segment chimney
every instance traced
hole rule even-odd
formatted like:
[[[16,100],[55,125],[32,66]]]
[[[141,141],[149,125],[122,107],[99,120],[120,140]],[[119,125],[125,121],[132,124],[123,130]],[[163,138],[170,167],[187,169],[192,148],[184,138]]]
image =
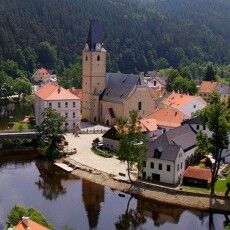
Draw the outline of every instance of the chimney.
[[[30,229],[29,222],[29,217],[27,217],[23,216],[22,219],[23,224],[27,227],[25,228],[29,230]]]

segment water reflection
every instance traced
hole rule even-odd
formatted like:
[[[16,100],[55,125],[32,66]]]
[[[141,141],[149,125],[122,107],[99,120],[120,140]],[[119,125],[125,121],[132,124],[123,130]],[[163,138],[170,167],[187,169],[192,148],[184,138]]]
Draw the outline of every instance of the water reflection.
[[[37,160],[35,164],[40,174],[39,177],[38,181],[35,182],[35,183],[40,191],[41,190],[44,197],[49,200],[54,200],[63,195],[66,193],[66,189],[67,185],[65,182],[70,183],[80,179],[79,177],[74,176],[70,174],[67,174],[56,168],[52,163],[45,161],[41,160]]]
[[[87,214],[88,218],[89,225],[90,229],[95,229],[97,226],[101,208],[103,206],[104,200],[104,186],[91,182],[88,181],[83,179],[82,182],[82,197]]]
[[[17,203],[30,207],[34,207],[42,211],[49,221],[55,225],[55,229],[62,229],[63,225],[67,225],[74,229],[96,229],[100,230],[109,229],[125,230],[132,229],[161,229],[168,230],[187,229],[185,230],[195,229],[199,230],[214,229],[222,230],[227,223],[229,217],[215,213],[211,214],[199,211],[187,210],[181,208],[150,200],[132,197],[128,194],[120,196],[119,192],[110,190],[110,189],[83,179],[76,178],[66,174],[47,162],[40,159],[33,160],[33,157],[27,154],[25,156],[0,158],[0,183],[1,187],[0,194],[0,230],[4,224],[8,213],[13,206]]]
[[[115,224],[116,229],[119,230],[140,229],[138,228],[146,222],[146,219],[142,210],[134,209],[130,209],[129,207],[130,203],[133,198],[133,196],[131,196],[127,203],[127,205],[125,213],[121,214],[118,219],[118,220]]]
[[[137,210],[144,213],[145,216],[148,217],[152,218],[153,221],[155,226],[160,226],[166,223],[176,224],[179,222],[181,214],[182,214],[184,210],[181,208],[176,208],[173,206],[171,206],[164,204],[152,201],[145,199],[138,199],[137,202]]]

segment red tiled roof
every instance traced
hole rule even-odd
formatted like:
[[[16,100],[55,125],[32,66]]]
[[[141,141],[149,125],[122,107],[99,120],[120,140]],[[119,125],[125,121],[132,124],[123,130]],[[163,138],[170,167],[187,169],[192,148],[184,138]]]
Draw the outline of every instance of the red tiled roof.
[[[75,95],[68,90],[65,89],[60,86],[51,83],[47,83],[49,84],[46,84],[39,90],[34,94],[38,97],[39,97],[44,100],[79,100],[80,98]]]
[[[69,91],[73,94],[80,98],[80,100],[82,100],[83,94],[83,93],[82,89],[78,88],[70,88]]]
[[[147,119],[155,119],[157,124],[157,125],[162,126],[171,127],[176,128],[174,127],[179,127],[184,120],[186,119],[186,115],[178,110],[174,108],[170,107],[166,108],[162,108],[154,112],[147,116]]]
[[[141,125],[145,127],[148,131],[152,132],[157,130],[157,123],[155,119],[152,119],[144,118],[140,120]]]
[[[218,85],[218,82],[210,81],[202,81],[200,87],[199,92],[202,93],[211,93],[215,91]]]
[[[189,178],[193,178],[195,179],[206,180],[209,184],[211,181],[212,176],[211,171],[210,169],[202,168],[194,166],[195,167],[189,166],[185,171],[183,176]]]
[[[29,220],[29,224],[30,230],[49,230],[49,229],[43,226],[32,220]],[[22,222],[24,221],[20,221],[15,227],[15,230],[26,230],[29,228]]]
[[[195,96],[183,94],[178,93],[174,92],[172,92],[167,98],[163,100],[163,104],[179,109],[183,106],[187,104],[192,102],[195,99],[199,100],[205,103],[206,105],[206,102],[199,96]]]
[[[41,77],[49,74],[47,70],[45,68],[41,68],[37,70],[39,75],[41,75]]]

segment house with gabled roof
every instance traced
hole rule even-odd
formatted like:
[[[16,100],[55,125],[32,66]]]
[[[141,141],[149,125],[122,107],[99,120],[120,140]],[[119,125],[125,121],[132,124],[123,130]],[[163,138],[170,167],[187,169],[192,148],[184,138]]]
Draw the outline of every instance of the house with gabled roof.
[[[230,94],[230,88],[229,84],[226,84],[213,81],[202,81],[199,88],[199,94],[204,100],[209,101],[209,98],[212,93],[216,91],[217,92],[219,93],[222,101],[227,101],[228,98]]]
[[[83,68],[82,77],[82,118],[91,121],[103,123],[110,125],[114,125],[117,117],[128,117],[130,110],[138,110],[139,116],[143,117],[153,111],[155,104],[151,94],[150,89],[144,82],[144,74],[137,75],[133,74],[111,73],[106,73],[106,50],[103,43],[104,37],[102,28],[97,20],[92,20],[90,26],[88,37],[85,47],[82,53],[82,64]]]
[[[191,118],[194,113],[202,109],[207,106],[207,102],[199,96],[195,96],[186,94],[177,93],[173,91],[170,95],[163,99],[162,102],[161,101],[163,107],[171,107],[176,109],[183,113],[189,118]]]
[[[193,155],[196,147],[196,133],[188,123],[184,125],[179,127],[168,131],[163,134],[156,139],[148,143],[146,155],[148,159],[144,162],[144,166],[140,176],[141,179],[150,182],[158,182],[170,184],[175,184],[180,183],[185,169],[187,160]]]
[[[80,98],[75,95],[69,91],[58,85],[50,83],[49,83],[47,84],[46,84],[37,91],[35,93],[35,113],[36,123],[39,124],[42,122],[43,118],[42,114],[44,110],[44,109],[49,107],[53,108],[61,114],[66,119],[65,123],[65,127],[66,127],[68,131],[73,131],[77,128],[80,127],[80,122],[81,118],[80,113]]]

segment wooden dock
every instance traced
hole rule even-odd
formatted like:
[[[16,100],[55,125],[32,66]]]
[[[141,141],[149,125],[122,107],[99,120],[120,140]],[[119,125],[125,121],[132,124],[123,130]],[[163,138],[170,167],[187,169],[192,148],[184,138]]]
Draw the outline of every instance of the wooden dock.
[[[72,172],[74,169],[66,164],[64,163],[54,163],[54,165],[55,165],[63,170],[67,172]]]

